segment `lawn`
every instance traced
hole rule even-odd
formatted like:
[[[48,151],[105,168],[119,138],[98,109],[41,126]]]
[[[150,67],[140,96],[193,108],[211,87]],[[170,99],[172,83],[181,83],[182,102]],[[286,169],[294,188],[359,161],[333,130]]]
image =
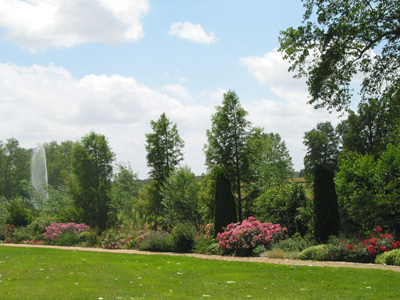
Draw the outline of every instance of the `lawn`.
[[[400,294],[400,272],[380,270],[277,265],[261,263],[219,261],[187,257],[157,255],[151,256],[134,254],[106,253],[36,248],[0,247],[0,299],[179,299],[388,299],[398,299]]]

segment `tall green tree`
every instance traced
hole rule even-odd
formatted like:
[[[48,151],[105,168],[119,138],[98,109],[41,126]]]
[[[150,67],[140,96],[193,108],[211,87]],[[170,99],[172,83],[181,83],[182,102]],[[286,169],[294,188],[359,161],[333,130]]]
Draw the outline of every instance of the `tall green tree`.
[[[315,167],[314,182],[314,235],[316,240],[323,243],[326,242],[331,235],[338,235],[340,228],[340,219],[337,196],[333,176],[333,172],[324,165],[320,164]]]
[[[173,227],[180,223],[199,225],[200,221],[199,204],[199,194],[200,186],[195,176],[187,166],[179,167],[172,171],[161,189],[161,192],[163,197],[162,204],[164,208],[164,219],[167,224]]]
[[[351,0],[326,1],[312,0],[304,0],[305,11],[302,25],[296,28],[291,27],[281,33],[280,42],[280,49],[291,63],[290,70],[296,72],[296,77],[306,77],[311,100],[308,102],[318,107],[324,107],[340,110],[349,107],[353,92],[350,84],[358,72],[365,75],[361,87],[361,93],[364,98],[375,96],[380,99],[386,94],[399,90],[400,48],[400,24],[398,20],[400,12],[400,2],[396,0]]]
[[[221,106],[216,107],[216,113],[212,115],[212,124],[210,129],[206,132],[208,143],[205,145],[204,150],[206,157],[206,165],[210,170],[215,166],[219,165],[226,169],[229,174],[235,192],[237,196],[237,204],[239,221],[242,221],[242,186],[243,180],[248,171],[248,164],[245,152],[246,143],[250,128],[250,122],[246,120],[247,113],[240,104],[238,95],[233,91],[229,91],[224,94],[224,98]]]
[[[312,129],[312,130],[305,133],[303,143],[307,148],[307,152],[304,158],[304,162],[306,177],[309,180],[311,180],[315,171],[315,167],[321,164],[327,167],[332,171],[336,170],[340,146],[339,145],[340,140],[338,135],[334,128],[330,122],[323,122],[317,124],[316,128]]]
[[[28,150],[20,147],[18,140],[14,138],[10,138],[4,143],[0,141],[0,191],[0,196],[3,196],[9,200],[21,196],[27,196],[25,189],[30,180],[30,158],[31,156]]]
[[[161,188],[170,174],[177,166],[183,158],[183,154],[182,150],[184,146],[184,142],[180,137],[177,129],[177,125],[173,123],[166,117],[164,112],[157,121],[151,121],[152,133],[146,134],[147,165],[150,169],[149,175],[152,180],[151,183],[155,185],[156,194],[155,197],[150,197],[153,203],[150,205],[151,209],[150,213],[156,216],[162,216],[162,209],[161,200],[162,202]]]
[[[74,144],[72,155],[72,175],[69,182],[70,191],[71,191],[74,205],[81,215],[81,220],[88,225],[92,227],[96,227],[102,232],[115,221],[115,213],[112,209],[110,194],[113,169],[112,164],[114,159],[114,155],[109,146],[105,136],[92,132],[88,135],[83,137],[80,142]]]
[[[237,220],[237,214],[236,205],[234,197],[232,193],[231,184],[229,177],[229,173],[220,166],[216,166],[213,171],[216,179],[215,198],[215,211],[214,228],[214,232],[215,236],[219,233],[223,232],[223,228],[231,223],[235,223]]]

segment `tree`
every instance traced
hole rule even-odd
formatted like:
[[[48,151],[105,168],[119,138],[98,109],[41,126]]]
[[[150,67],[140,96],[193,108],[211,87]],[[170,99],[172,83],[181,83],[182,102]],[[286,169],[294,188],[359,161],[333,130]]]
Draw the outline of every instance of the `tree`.
[[[372,98],[367,102],[359,104],[357,114],[350,110],[348,118],[344,121],[347,123],[347,129],[343,137],[343,143],[344,151],[349,152],[353,151],[363,154],[372,154],[377,158],[386,149],[386,145],[394,140],[396,133],[396,127],[398,127],[400,123],[400,102],[393,99],[389,101],[378,101]]]
[[[337,195],[335,189],[335,184],[333,178],[333,172],[324,165],[320,164],[315,167],[314,184],[314,235],[316,240],[323,243],[326,242],[331,235],[338,235],[340,228],[340,219],[338,207]]]
[[[151,121],[152,133],[146,134],[147,165],[151,168],[149,174],[155,187],[157,194],[155,201],[152,206],[152,213],[159,216],[162,214],[162,207],[161,202],[162,198],[161,193],[161,188],[170,174],[183,158],[182,148],[184,147],[184,142],[179,136],[176,124],[172,124],[167,118],[164,112],[156,122]]]
[[[30,155],[29,151],[24,149],[19,146],[19,142],[14,138],[9,138],[4,145],[4,143],[0,141],[0,170],[1,174],[0,179],[0,194],[9,200],[21,196],[29,196],[25,193],[24,189],[29,182],[30,178]]]
[[[327,167],[332,171],[336,170],[339,152],[339,138],[334,128],[330,122],[325,122],[321,123],[318,123],[315,129],[312,130],[305,133],[304,138],[304,145],[307,146],[307,152],[304,158],[304,162],[306,177],[309,181],[312,178],[315,170],[315,166],[321,164]]]
[[[280,50],[285,53],[284,58],[289,60],[291,65],[289,70],[296,72],[296,77],[306,77],[311,100],[308,102],[316,107],[325,107],[340,110],[348,107],[352,96],[352,90],[350,84],[357,73],[363,73],[364,77],[361,87],[361,92],[364,99],[374,95],[379,98],[388,93],[399,90],[400,46],[400,25],[399,20],[400,4],[398,0],[352,0],[326,1],[304,0],[305,13],[303,19],[303,25],[295,29],[291,27],[281,33],[280,42]]]
[[[286,227],[290,236],[296,233],[300,233],[303,236],[312,231],[312,222],[313,212],[312,201],[308,198],[306,196],[304,187],[293,181],[287,181],[283,183],[271,186],[258,197],[255,201],[254,209],[255,213],[255,217],[261,221],[281,224],[281,226]]]
[[[389,145],[379,158],[375,159],[374,155],[370,154],[363,155],[355,152],[346,153],[342,158],[340,162],[340,169],[336,176],[336,183],[342,221],[351,230],[368,230],[377,225],[381,226],[387,230],[400,236],[400,226],[398,221],[400,217],[400,206],[399,197],[400,185],[399,181],[400,175],[400,144],[395,145]]]
[[[245,155],[245,149],[250,126],[250,122],[246,120],[247,112],[241,106],[238,97],[234,91],[228,91],[224,96],[222,106],[216,106],[217,112],[212,117],[212,125],[210,130],[207,130],[207,136],[208,144],[205,145],[204,150],[206,157],[206,164],[210,171],[213,167],[218,165],[226,169],[232,181],[234,190],[237,194],[238,216],[240,222],[242,219],[242,194],[241,190],[244,177],[248,169],[247,158]]]
[[[48,183],[51,186],[56,189],[60,187],[65,184],[65,176],[71,172],[71,166],[72,152],[74,143],[70,140],[62,142],[59,144],[55,141],[45,144],[46,161],[47,165]]]
[[[92,227],[97,227],[102,232],[114,222],[115,212],[112,210],[110,194],[111,190],[111,182],[113,169],[112,164],[114,158],[114,154],[109,147],[105,136],[92,132],[88,135],[83,137],[81,141],[74,144],[72,155],[72,175],[69,181],[69,185],[75,207],[81,214],[82,221]]]
[[[174,169],[160,190],[163,197],[162,204],[164,208],[164,219],[167,224],[173,227],[180,223],[184,223],[196,225],[200,224],[199,201],[198,199],[200,187],[195,175],[191,171],[189,167],[185,166]]]
[[[262,192],[276,184],[281,183],[285,180],[293,178],[294,174],[293,164],[288,150],[284,141],[282,141],[280,135],[277,133],[264,133],[262,129],[258,128],[254,128],[248,138],[246,146],[249,163],[250,173],[252,176],[252,182],[254,182],[258,190]]]
[[[129,164],[117,163],[117,169],[114,175],[111,191],[112,205],[116,211],[119,218],[121,218],[121,221],[126,220],[133,221],[135,218],[135,214],[134,210],[133,205],[139,196],[139,186],[138,177],[137,173],[133,172],[131,167]]]
[[[237,214],[235,201],[232,192],[231,185],[228,172],[221,167],[215,166],[214,172],[216,180],[215,199],[215,209],[214,232],[216,237],[218,233],[223,232],[223,227],[225,227],[231,223],[237,222]]]

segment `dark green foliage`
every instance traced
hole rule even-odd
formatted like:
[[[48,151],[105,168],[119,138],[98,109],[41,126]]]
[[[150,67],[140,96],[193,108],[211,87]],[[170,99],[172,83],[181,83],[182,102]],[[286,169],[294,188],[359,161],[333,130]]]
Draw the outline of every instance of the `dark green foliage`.
[[[228,173],[222,168],[217,166],[214,171],[216,180],[215,209],[214,233],[215,237],[218,233],[224,232],[222,228],[227,226],[228,224],[237,222],[237,214],[235,201],[232,193],[230,181]]]
[[[336,235],[339,233],[340,225],[340,221],[338,209],[337,194],[336,196],[335,186],[333,178],[333,173],[326,167],[322,165],[318,165],[315,170],[314,183],[314,233],[315,239],[319,242],[326,242],[331,235]]]
[[[285,182],[271,187],[259,196],[254,203],[254,210],[256,218],[264,222],[278,223],[287,228],[289,237],[297,232],[304,235],[312,231],[312,217],[313,212],[312,201],[306,197],[304,188],[300,185],[294,182]]]
[[[312,181],[315,170],[315,167],[319,164],[325,165],[327,167],[332,171],[337,170],[337,164],[339,152],[339,137],[333,126],[330,122],[322,122],[317,124],[316,128],[312,129],[311,131],[305,132],[303,144],[307,147],[307,152],[304,158],[305,174],[308,181]]]
[[[12,201],[8,207],[7,206],[8,218],[6,219],[6,223],[9,224],[16,226],[27,226],[30,222],[32,218],[30,211],[24,208],[21,204],[16,201]]]
[[[73,199],[73,203],[77,213],[81,216],[81,221],[93,228],[97,228],[102,232],[115,221],[115,212],[112,208],[110,194],[111,190],[112,166],[114,155],[109,148],[108,143],[104,135],[99,135],[93,132],[82,138],[81,142],[75,144],[73,149],[72,164],[72,175],[69,179],[69,188]]]
[[[216,106],[217,112],[212,117],[212,124],[211,129],[206,132],[208,144],[206,144],[204,150],[206,157],[206,164],[210,171],[214,166],[221,166],[228,172],[232,185],[232,190],[236,193],[238,208],[238,217],[240,222],[242,218],[242,185],[249,171],[247,159],[246,144],[250,128],[250,122],[246,120],[247,112],[242,107],[240,103],[239,98],[234,91],[228,91],[224,96],[222,106]]]
[[[148,214],[154,222],[154,226],[157,226],[157,221],[161,218],[163,211],[161,189],[170,174],[183,158],[182,150],[184,146],[184,142],[180,137],[177,129],[177,125],[173,123],[166,117],[164,112],[157,121],[151,121],[152,133],[146,134],[146,140],[147,164],[150,169],[149,173],[154,192],[148,199],[150,201]]]
[[[339,199],[341,216],[344,224],[343,229],[347,230],[367,228],[372,228],[378,224],[386,230],[393,232],[398,238],[400,235],[400,204],[399,200],[400,188],[400,145],[389,145],[386,151],[383,152],[377,161],[372,154],[363,155],[353,152],[349,153],[342,157],[340,165],[340,170],[337,174],[336,178],[336,182]]]
[[[291,63],[290,70],[296,72],[296,76],[306,78],[309,92],[311,97],[310,103],[318,107],[341,110],[347,108],[350,104],[353,94],[354,77],[358,74],[363,74],[364,79],[361,85],[361,94],[363,99],[376,95],[380,98],[391,94],[395,90],[399,90],[399,79],[398,72],[400,65],[400,33],[398,20],[399,18],[400,4],[398,0],[376,0],[372,1],[358,0],[317,1],[313,0],[303,0],[305,11],[302,25],[297,28],[289,28],[281,33],[280,42],[280,50],[285,52],[285,58]]]
[[[189,223],[181,223],[174,227],[174,228],[171,234],[171,236],[172,248],[174,252],[183,253],[191,253],[195,243],[195,238],[197,234],[197,229],[193,224]]]

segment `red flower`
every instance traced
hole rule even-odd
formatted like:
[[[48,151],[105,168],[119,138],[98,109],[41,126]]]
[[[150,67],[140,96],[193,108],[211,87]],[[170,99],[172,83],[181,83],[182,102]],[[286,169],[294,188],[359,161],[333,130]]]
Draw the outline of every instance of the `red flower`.
[[[382,230],[382,228],[378,226],[375,226],[376,233],[377,232],[381,232]]]

